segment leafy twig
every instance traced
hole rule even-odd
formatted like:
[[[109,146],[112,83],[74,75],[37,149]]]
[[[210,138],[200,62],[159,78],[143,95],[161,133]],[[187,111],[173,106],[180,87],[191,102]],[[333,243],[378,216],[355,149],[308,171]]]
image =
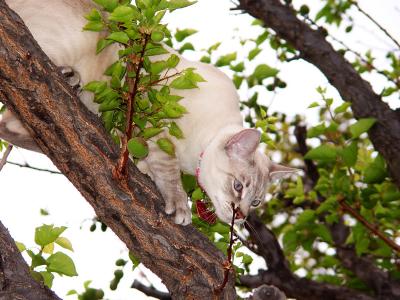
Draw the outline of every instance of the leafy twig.
[[[229,245],[227,251],[227,260],[225,261],[223,266],[225,271],[224,274],[224,278],[222,284],[215,289],[215,293],[218,295],[222,292],[226,285],[228,281],[229,275],[229,273],[232,269],[232,251],[233,245],[235,241],[234,236],[234,229],[233,229],[236,216],[237,212],[238,212],[239,208],[235,208],[235,206],[232,202],[232,218],[230,226],[230,240]]]
[[[4,154],[1,160],[0,161],[0,172],[6,163],[7,163],[7,159],[13,147],[13,145],[9,144],[11,145],[8,145]]]
[[[378,237],[384,242],[391,248],[397,252],[400,253],[400,245],[396,244],[393,240],[389,239],[386,235],[378,230],[378,228],[370,223],[355,210],[349,205],[346,203],[344,198],[339,196],[338,201],[342,209],[347,212],[356,219],[363,225],[371,232]]]
[[[127,146],[128,142],[132,137],[133,129],[134,126],[132,125],[135,100],[138,91],[138,87],[140,79],[140,72],[143,67],[144,57],[147,45],[149,38],[149,34],[144,34],[143,47],[139,56],[137,64],[135,69],[132,61],[136,58],[130,56],[131,60],[127,64],[127,70],[128,74],[130,73],[135,72],[135,78],[133,79],[127,75],[127,83],[129,88],[129,92],[127,95],[126,127],[126,131],[122,141],[121,153],[121,157],[114,172],[114,174],[117,178],[121,178],[127,174],[126,169],[127,162],[129,158],[129,154]]]

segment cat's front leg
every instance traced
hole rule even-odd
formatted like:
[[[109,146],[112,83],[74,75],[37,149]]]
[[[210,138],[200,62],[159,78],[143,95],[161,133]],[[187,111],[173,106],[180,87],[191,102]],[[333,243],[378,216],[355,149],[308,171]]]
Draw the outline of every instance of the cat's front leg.
[[[167,214],[172,214],[175,212],[175,224],[187,225],[191,223],[191,212],[188,203],[188,198],[183,188],[181,180],[181,175],[179,163],[176,157],[172,157],[163,151],[159,149],[158,145],[153,141],[149,141],[149,154],[146,159],[147,164],[150,171],[149,174],[159,189],[166,203],[165,210]]]

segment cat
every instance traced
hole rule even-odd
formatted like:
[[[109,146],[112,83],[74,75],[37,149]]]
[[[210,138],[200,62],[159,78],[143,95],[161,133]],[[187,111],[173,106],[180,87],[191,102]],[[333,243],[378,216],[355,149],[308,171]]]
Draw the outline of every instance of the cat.
[[[166,204],[165,210],[167,214],[175,214],[174,223],[185,225],[191,223],[191,213],[188,203],[188,198],[182,186],[180,175],[182,171],[189,174],[196,175],[199,183],[211,200],[218,218],[225,223],[231,223],[233,212],[232,204],[237,212],[235,222],[243,222],[251,210],[261,205],[264,201],[268,185],[272,181],[298,171],[275,163],[259,150],[260,134],[259,130],[244,128],[239,106],[239,97],[235,87],[229,77],[215,67],[208,64],[188,60],[168,48],[169,52],[180,56],[177,71],[192,67],[207,81],[199,83],[199,88],[188,90],[176,90],[172,93],[184,97],[180,103],[189,111],[182,118],[175,120],[184,133],[184,139],[171,138],[175,145],[176,157],[172,157],[160,150],[155,141],[149,140],[149,155],[138,163],[138,168],[153,179],[165,200]],[[97,40],[101,37],[101,33],[85,32],[81,30],[86,22],[83,16],[93,8],[93,4],[86,0],[6,0],[7,4],[20,15],[43,50],[56,65],[62,67],[71,67],[80,77],[82,84],[95,80],[104,80],[102,73],[117,57],[115,48],[110,47],[99,55],[95,55]],[[0,137],[18,146],[40,152],[40,150],[23,126],[10,111],[5,111],[0,122]],[[97,113],[97,106],[92,100],[92,95],[82,91],[79,96],[86,106],[93,112]],[[162,60],[164,56],[155,57],[155,60]]]

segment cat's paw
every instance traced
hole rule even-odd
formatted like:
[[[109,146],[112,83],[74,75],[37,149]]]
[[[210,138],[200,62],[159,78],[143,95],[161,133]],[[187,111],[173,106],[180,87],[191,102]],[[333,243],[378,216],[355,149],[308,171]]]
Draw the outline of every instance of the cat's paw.
[[[188,206],[184,208],[178,208],[176,209],[175,218],[175,223],[181,225],[185,226],[190,224],[192,220],[191,217],[191,212]]]

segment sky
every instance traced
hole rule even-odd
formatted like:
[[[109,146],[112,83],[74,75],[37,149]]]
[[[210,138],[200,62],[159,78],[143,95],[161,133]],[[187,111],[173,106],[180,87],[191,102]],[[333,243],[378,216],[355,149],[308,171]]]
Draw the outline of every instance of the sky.
[[[107,287],[113,276],[115,259],[128,257],[126,248],[110,230],[103,233],[98,228],[94,233],[88,232],[94,216],[93,210],[64,176],[6,165],[0,173],[0,219],[16,241],[22,242],[29,248],[34,248],[34,228],[44,223],[69,227],[63,235],[71,240],[74,249],[74,253],[68,253],[74,260],[79,274],[79,278],[55,277],[53,288],[61,298],[74,299],[75,297],[64,297],[70,289],[83,290],[83,281],[93,280],[91,287]],[[190,39],[199,48],[206,48],[218,41],[223,41],[220,53],[229,53],[233,51],[240,51],[233,37],[235,32],[247,36],[257,34],[257,28],[249,26],[251,17],[228,10],[233,6],[230,0],[200,0],[197,4],[168,16],[167,20],[171,28],[194,28],[199,32]],[[270,106],[270,111],[280,111],[292,116],[306,113],[306,122],[314,125],[317,120],[314,113],[307,110],[309,104],[319,99],[315,87],[328,85],[326,78],[313,66],[303,61],[295,61],[281,65],[271,51],[261,57],[267,64],[281,68],[280,77],[287,82],[288,87],[276,95],[267,94],[264,101]],[[342,38],[352,47],[361,51],[367,47],[373,47],[378,52],[394,48],[364,17],[357,15],[357,23],[362,24],[354,28],[356,37],[350,40],[344,35],[337,32],[337,37]],[[400,41],[400,27],[398,23],[400,7],[396,0],[374,1],[363,0],[358,3],[372,15]],[[136,299],[149,299],[141,293],[129,288],[135,277],[146,283],[146,277],[158,287],[162,288],[159,280],[144,268],[140,267],[131,273],[128,267],[117,291],[112,293],[106,289],[106,298],[113,300]],[[21,163],[27,162],[33,166],[56,170],[50,160],[43,155],[20,149],[13,149],[9,160]],[[376,91],[380,92],[382,81],[377,75],[370,78]],[[321,5],[319,0],[294,1],[295,5],[306,2],[312,9]],[[340,99],[334,88],[329,88],[329,93],[333,98]],[[50,215],[45,217],[40,215],[40,208],[48,210]],[[391,103],[395,108],[399,99],[392,99]],[[195,58],[199,55],[187,53],[188,58]],[[373,33],[366,27],[373,28]]]

